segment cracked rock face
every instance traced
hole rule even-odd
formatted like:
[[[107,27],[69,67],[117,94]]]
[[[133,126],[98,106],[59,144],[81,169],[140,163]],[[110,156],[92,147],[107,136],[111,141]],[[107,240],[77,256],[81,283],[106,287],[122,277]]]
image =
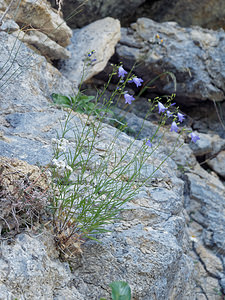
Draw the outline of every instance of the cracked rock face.
[[[109,283],[119,279],[128,281],[136,298],[147,300],[154,297],[158,300],[182,297],[188,300],[193,300],[192,285],[192,274],[193,264],[188,254],[189,241],[185,229],[185,218],[183,208],[183,182],[177,177],[174,162],[168,159],[163,168],[154,175],[154,182],[145,185],[136,198],[126,205],[127,210],[123,212],[123,220],[109,226],[113,234],[98,236],[102,243],[88,242],[83,249],[83,255],[77,257],[77,261],[73,262],[72,268],[74,275],[57,259],[57,254],[52,258],[47,249],[54,247],[51,239],[45,240],[44,244],[40,241],[23,234],[15,238],[15,243],[10,245],[4,243],[1,247],[1,291],[3,299],[11,296],[21,299],[24,292],[27,299],[44,299],[44,292],[47,299],[97,299],[101,296],[109,296]],[[22,74],[10,82],[2,81],[5,89],[0,91],[2,116],[0,143],[1,155],[8,157],[14,156],[33,164],[37,162],[44,165],[50,162],[52,158],[51,138],[57,138],[57,132],[60,128],[60,120],[65,120],[65,111],[52,107],[49,98],[51,92],[57,92],[66,93],[71,85],[60,73],[46,62],[44,58],[33,53],[22,44],[22,51],[17,55],[20,62],[31,54],[32,62],[37,61],[33,68],[24,68]],[[105,123],[98,137],[100,145],[96,149],[94,164],[100,159],[105,147],[110,145],[117,130]],[[141,175],[144,179],[165,157],[165,153],[158,153],[146,162],[146,166]],[[8,56],[8,50],[14,45],[14,37],[0,32],[0,36],[4,41],[1,54],[4,62]],[[125,150],[132,139],[125,134],[120,133],[115,149]],[[135,156],[144,141],[135,141],[132,150]],[[75,113],[73,120],[79,128],[83,117]],[[18,62],[13,61],[12,72],[18,69]],[[68,136],[72,148],[74,135]],[[125,158],[129,161],[130,151]]]
[[[177,96],[177,101],[186,106],[206,100],[222,101],[225,97],[225,89],[223,83],[225,79],[225,55],[223,50],[225,46],[225,33],[222,31],[215,31],[204,29],[198,27],[188,28],[182,28],[174,22],[158,23],[146,18],[141,18],[129,28],[122,28],[121,33],[121,40],[117,47],[116,51],[119,61],[123,61],[126,68],[131,68],[137,60],[140,64],[137,68],[136,73],[146,81],[146,84],[160,74],[164,72],[172,72],[176,78],[176,89],[173,81],[169,75],[160,77],[157,81],[156,87],[151,89],[152,92],[163,94],[170,94],[175,92]]]

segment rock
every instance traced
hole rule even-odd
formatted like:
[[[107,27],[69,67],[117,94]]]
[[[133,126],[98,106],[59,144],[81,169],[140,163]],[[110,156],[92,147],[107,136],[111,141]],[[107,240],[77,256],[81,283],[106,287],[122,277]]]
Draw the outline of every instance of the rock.
[[[9,10],[8,14],[16,23],[20,25],[21,31],[25,33],[23,34],[19,31],[17,35],[19,39],[28,43],[32,47],[37,48],[40,53],[48,58],[54,59],[58,59],[60,58],[64,59],[69,57],[68,53],[63,47],[67,46],[70,42],[70,39],[72,35],[72,31],[66,24],[57,12],[52,9],[49,3],[45,0],[41,1],[31,0],[23,0],[19,2],[19,5],[16,1]],[[4,6],[0,9],[6,9],[11,0],[4,0],[2,4]],[[18,11],[16,15],[14,15],[14,11]],[[33,27],[31,31],[29,27]]]
[[[9,245],[2,245],[1,281],[3,286],[1,290],[3,296],[11,294],[20,299],[22,290],[25,294],[26,299],[42,299],[44,292],[47,299],[69,299],[69,295],[74,299],[97,299],[101,296],[109,296],[109,284],[114,280],[122,279],[128,281],[136,298],[148,299],[157,295],[157,299],[165,299],[182,297],[188,300],[195,298],[192,292],[192,262],[188,255],[187,238],[185,232],[185,218],[183,212],[183,181],[176,176],[175,164],[169,157],[161,169],[144,184],[139,194],[130,202],[125,205],[126,210],[121,214],[122,219],[106,227],[112,230],[110,234],[96,236],[101,240],[102,244],[90,241],[84,245],[82,256],[77,256],[72,266],[74,277],[64,263],[60,265],[56,255],[51,256],[46,249],[52,248],[52,238],[46,239],[44,243],[25,234],[17,236],[15,244]],[[23,69],[23,73],[6,86],[0,94],[1,102],[2,121],[0,126],[1,136],[0,144],[1,154],[7,157],[16,156],[30,163],[44,165],[52,161],[52,150],[51,139],[57,137],[57,130],[60,136],[60,122],[65,122],[66,112],[51,106],[49,99],[51,92],[58,92],[67,94],[72,87],[69,81],[39,56],[22,44],[17,59],[21,63],[29,57],[32,68],[28,64]],[[104,124],[96,137],[95,153],[88,166],[90,171],[104,156],[105,150],[111,145],[117,131],[114,127]],[[137,154],[143,144],[143,140],[135,141],[124,133],[120,133],[115,143],[118,157],[126,150],[130,142],[135,142],[123,158],[126,165],[132,155],[137,159]],[[144,180],[151,175],[152,170],[161,163],[166,154],[157,150],[145,163],[144,169],[140,176],[140,180]],[[14,37],[1,31],[0,36],[4,41],[1,54],[3,64],[8,57],[7,49],[14,45]],[[78,135],[86,116],[74,113],[68,126],[75,128]],[[75,146],[74,133],[70,131],[65,134],[72,154]],[[9,62],[12,66],[10,75],[5,70],[7,76],[14,74],[19,67],[17,61],[13,61],[13,55]],[[110,166],[115,164],[115,158],[113,154],[108,162]],[[1,84],[6,84],[7,77]]]
[[[68,24],[72,28],[79,28],[89,24],[99,19],[107,17],[111,17],[122,20],[129,18],[135,14],[136,10],[141,4],[145,2],[145,0],[131,0],[133,1],[125,0],[116,0],[112,2],[111,0],[103,1],[98,0],[92,1],[72,0],[68,0],[62,4],[62,10],[64,17]],[[55,8],[59,8],[54,4],[56,4],[56,0],[49,0]],[[77,11],[79,11],[79,17],[77,17]]]
[[[3,21],[2,25],[0,27],[0,31],[4,31],[8,33],[11,33],[16,31],[19,30],[19,25],[14,21],[9,19],[4,21]]]
[[[150,18],[158,22],[175,21],[182,27],[189,27],[192,25],[196,25],[210,29],[214,29],[225,28],[224,22],[223,21],[225,17],[225,4],[223,0],[208,0],[196,1],[190,0],[186,1],[182,0],[177,0],[170,2],[166,0],[159,0],[152,3],[147,1],[145,3],[137,12],[137,16],[145,16]]]
[[[49,3],[45,0],[21,0],[16,15],[14,19],[17,23],[30,26],[46,34],[50,38],[60,45],[64,47],[69,45],[71,36],[72,36],[72,32],[70,28],[66,24],[57,12],[52,9]],[[16,7],[13,6],[10,11],[14,12],[13,11]],[[5,0],[7,5],[11,0]],[[17,5],[17,3],[13,4]]]
[[[224,237],[223,239],[225,228],[225,218],[224,213],[225,205],[224,201],[225,193],[225,188],[221,181],[217,178],[208,173],[198,165],[196,165],[192,172],[186,173],[189,187],[190,199],[188,210],[192,219],[200,224],[203,228],[202,238],[204,243],[209,247],[215,251],[223,255],[225,252]]]
[[[51,251],[55,248],[53,237],[45,232],[43,232],[38,236],[25,234],[21,234],[17,236],[12,244],[7,244],[6,241],[1,244],[1,256],[0,260],[1,264],[0,281],[0,299],[22,299],[24,298],[28,300],[49,299],[66,299],[71,300],[75,299],[79,300],[83,300],[84,298],[71,284],[73,277],[70,271],[68,264],[59,262],[57,251]]]
[[[195,158],[189,146],[192,143],[187,144],[184,140],[185,136],[179,136],[179,142],[177,140],[179,134],[170,131],[170,125],[166,127],[166,131],[165,128],[160,128],[156,136],[153,141],[154,148],[156,147],[160,139],[164,134],[164,137],[161,142],[160,146],[158,147],[159,151],[166,155],[170,155],[177,165],[178,166],[174,165],[175,168],[179,167],[180,168],[193,167],[197,163]],[[115,109],[114,112],[123,118],[124,122],[126,122],[128,127],[128,131],[130,135],[136,137],[139,132],[138,139],[148,139],[152,137],[155,133],[158,127],[157,122],[151,122],[146,119],[143,125],[143,119],[137,116],[133,113],[128,112],[124,113],[121,109]],[[174,151],[174,145],[178,142],[177,147],[182,144],[182,148],[177,151]],[[145,105],[143,102],[144,99],[140,103],[136,105]],[[150,108],[146,106],[146,111]],[[148,119],[152,120],[153,116]]]
[[[61,73],[77,85],[79,84],[83,75],[83,65],[88,53],[94,50],[95,52],[90,59],[96,59],[96,61],[86,68],[84,75],[84,80],[87,80],[104,69],[107,63],[110,58],[114,53],[116,45],[120,38],[120,25],[119,21],[112,18],[106,18],[95,22],[79,30],[73,30],[72,44],[68,48],[71,54],[71,58],[63,63],[60,69]]]
[[[207,157],[209,157],[216,154],[225,148],[225,139],[220,138],[217,134],[210,134],[198,133],[198,135],[200,138],[201,139],[196,142],[198,143],[192,143],[189,145],[195,155],[198,156],[207,155]]]
[[[58,70],[48,63],[45,58],[38,55],[28,48],[14,37],[3,32],[0,32],[0,38],[2,46],[1,49],[1,60],[0,65],[2,68],[2,75],[0,83],[0,107],[2,113],[9,112],[23,112],[32,110],[33,112],[38,111],[42,111],[43,106],[51,104],[50,97],[53,92],[58,93],[71,94],[73,93],[72,88],[76,91],[76,86],[74,86],[65,78],[62,75]],[[10,56],[7,49],[13,49]]]
[[[220,277],[222,274],[223,270],[223,266],[221,260],[216,256],[208,250],[201,245],[202,244],[197,244],[195,248],[196,253],[197,253],[200,258],[201,261],[203,261],[206,271],[215,277]]]
[[[219,175],[225,178],[225,151],[221,151],[216,157],[207,161],[208,165]]]
[[[193,254],[193,258],[195,263],[195,267],[194,274],[196,282],[195,290],[196,300],[201,300],[205,299],[205,300],[209,299],[216,300],[220,300],[221,298],[221,289],[218,281],[217,278],[209,276],[209,274],[205,268],[204,266],[204,262],[200,261],[198,261],[199,257],[194,252]]]
[[[130,69],[137,60],[140,63],[135,72],[138,76],[143,78],[146,84],[160,74],[164,72],[172,72],[176,78],[176,86],[173,80],[167,75],[162,76],[156,81],[155,87],[150,90],[159,94],[170,94],[176,92],[176,101],[183,105],[190,106],[197,102],[200,106],[201,101],[208,100],[223,101],[225,97],[225,89],[222,83],[225,78],[224,66],[225,62],[225,58],[223,49],[225,45],[225,33],[222,31],[215,31],[204,29],[198,27],[188,28],[182,28],[174,22],[158,23],[146,18],[139,18],[137,22],[131,25],[131,28],[122,28],[121,35],[121,39],[116,49],[118,60],[124,63],[125,68]]]
[[[23,42],[28,44],[28,45],[32,46],[33,49],[38,51],[41,55],[45,56],[48,60],[53,60],[66,59],[70,58],[70,52],[63,47],[58,44],[43,33],[42,32],[30,30],[26,33],[22,33],[21,36],[17,31],[15,34],[16,37]]]
[[[195,143],[190,143],[190,147],[195,155],[198,156],[200,156],[208,154],[212,152],[213,148],[212,137],[210,135],[201,133],[198,133],[198,136],[201,138]]]

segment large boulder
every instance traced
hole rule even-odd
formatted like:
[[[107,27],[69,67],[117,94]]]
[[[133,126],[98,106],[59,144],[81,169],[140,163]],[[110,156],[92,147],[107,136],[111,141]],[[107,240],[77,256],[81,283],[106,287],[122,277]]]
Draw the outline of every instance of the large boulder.
[[[87,80],[100,72],[104,69],[112,55],[114,54],[116,45],[120,39],[120,22],[116,19],[108,17],[103,19],[96,21],[90,24],[79,30],[73,30],[73,36],[71,40],[71,44],[67,48],[71,55],[71,58],[62,62],[60,69],[61,73],[70,80],[79,85],[82,75],[83,76],[83,80]],[[84,62],[87,58],[89,53],[94,50],[94,54],[91,56],[91,60],[95,60],[90,64],[90,62],[87,63],[84,70]]]
[[[116,51],[119,61],[123,61],[125,67],[130,69],[138,61],[136,73],[143,78],[147,86],[152,80],[158,76],[158,79],[152,83],[150,91],[160,94],[166,94],[177,93],[176,100],[185,105],[188,106],[197,102],[208,100],[221,101],[225,100],[225,88],[223,83],[225,79],[225,56],[224,52],[225,42],[225,34],[223,30],[219,31],[215,31],[204,29],[198,27],[186,28],[181,28],[176,22],[158,23],[146,18],[141,18],[129,28],[122,28],[120,42],[117,47]],[[172,77],[167,72],[173,73],[176,78],[176,85]]]

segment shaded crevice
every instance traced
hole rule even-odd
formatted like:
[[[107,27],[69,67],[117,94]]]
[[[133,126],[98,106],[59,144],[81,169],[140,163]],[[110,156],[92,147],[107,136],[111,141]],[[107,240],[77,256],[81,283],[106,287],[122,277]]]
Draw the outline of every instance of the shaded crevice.
[[[210,277],[214,278],[215,279],[219,280],[222,279],[218,276],[210,272],[207,268],[204,262],[201,258],[197,252],[196,247],[195,249],[195,245],[193,242],[193,250],[196,255],[197,256],[199,261],[202,265],[204,269]]]

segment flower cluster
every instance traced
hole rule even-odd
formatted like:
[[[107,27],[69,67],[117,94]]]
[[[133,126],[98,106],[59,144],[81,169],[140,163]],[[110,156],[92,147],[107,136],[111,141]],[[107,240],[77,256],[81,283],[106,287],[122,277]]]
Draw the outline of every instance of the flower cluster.
[[[62,171],[66,170],[72,172],[73,170],[70,166],[65,163],[65,161],[56,159],[53,159],[52,161],[52,165],[59,170],[64,170]]]
[[[133,76],[127,80],[129,84],[133,82],[136,86],[136,87],[140,87],[142,85],[143,79],[139,78],[135,76]],[[128,75],[128,72],[122,67],[124,66],[119,66],[118,71],[118,76],[120,79],[120,83],[122,83],[124,82],[124,78],[127,73]],[[124,92],[125,104],[130,104],[136,99],[126,91]]]
[[[68,142],[69,141],[64,138],[62,138],[59,140],[54,138],[53,137],[51,141],[53,146],[55,146],[59,152],[65,152],[67,148]]]
[[[173,113],[159,101],[158,102],[158,113],[161,114],[166,114],[167,118],[173,117],[173,121],[172,122],[170,131],[173,132],[178,132],[179,128],[178,127],[179,123],[175,122],[178,120],[178,122],[182,123],[184,121],[185,117],[186,116],[179,112],[176,114]],[[120,83],[124,83],[124,79],[128,72],[124,69],[122,65],[118,67],[118,76],[120,79]],[[136,87],[140,87],[144,80],[135,76],[133,76],[127,80],[128,84],[133,82],[136,86]],[[133,95],[131,95],[126,91],[124,91],[124,95],[125,103],[130,105],[135,99]],[[196,134],[192,132],[191,135],[191,140],[195,143],[200,139]],[[152,145],[151,140],[147,140],[146,145],[150,147],[152,147]],[[177,103],[173,103],[168,107],[174,106]]]
[[[177,123],[176,122],[177,118],[179,122],[182,123],[184,121],[185,117],[183,114],[178,112],[177,115],[172,115],[174,114],[170,112],[167,107],[165,107],[162,103],[158,101],[158,105],[159,113],[164,113],[166,112],[168,118],[170,117],[174,117],[174,119],[171,125],[171,127],[170,131],[173,132],[178,132],[179,129],[177,125],[179,124]],[[191,135],[191,140],[195,143],[200,139],[196,134],[192,132]],[[174,103],[169,106],[176,104]]]
[[[91,57],[95,52],[95,50],[92,50],[92,51],[88,53],[88,59],[91,63],[92,62],[96,61],[95,57],[94,59],[91,59]]]

